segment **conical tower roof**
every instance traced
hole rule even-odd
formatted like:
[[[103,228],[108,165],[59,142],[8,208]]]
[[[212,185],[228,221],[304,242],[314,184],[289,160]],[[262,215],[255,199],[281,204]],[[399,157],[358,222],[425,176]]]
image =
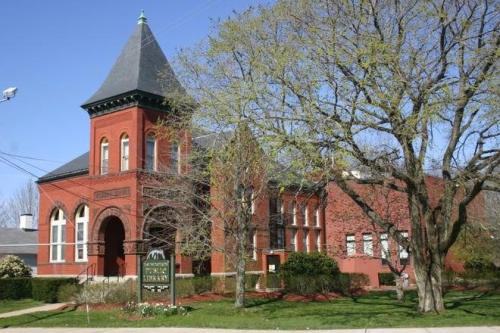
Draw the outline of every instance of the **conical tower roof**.
[[[184,91],[177,79],[169,63],[160,47],[147,23],[143,12],[139,19],[136,27],[101,87],[81,106],[91,113],[97,109],[102,110],[107,108],[104,105],[115,107],[122,104],[118,100],[131,95],[144,94],[151,98],[155,96],[164,98],[167,93],[176,91],[180,93]]]

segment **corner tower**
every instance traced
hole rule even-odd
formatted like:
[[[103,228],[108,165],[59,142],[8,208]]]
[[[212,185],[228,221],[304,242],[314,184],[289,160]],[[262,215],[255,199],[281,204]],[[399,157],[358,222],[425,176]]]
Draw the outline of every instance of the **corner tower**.
[[[108,75],[100,87],[82,106],[88,113],[91,119],[90,136],[89,175],[94,176],[112,174],[130,170],[143,169],[156,170],[172,163],[172,145],[178,148],[178,156],[189,141],[184,132],[183,137],[175,138],[175,142],[154,142],[149,138],[154,136],[154,126],[160,118],[168,119],[171,112],[168,105],[165,101],[166,96],[171,93],[179,93],[184,94],[184,90],[179,82],[147,23],[147,19],[142,11],[135,29],[125,45]]]

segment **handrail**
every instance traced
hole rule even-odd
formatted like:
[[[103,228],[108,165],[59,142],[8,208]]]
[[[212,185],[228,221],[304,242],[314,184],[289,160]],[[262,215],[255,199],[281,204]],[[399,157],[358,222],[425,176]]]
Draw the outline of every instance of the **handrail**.
[[[82,282],[85,283],[91,279],[92,279],[95,274],[95,263],[93,263],[88,265],[77,275],[77,279],[80,280],[83,275],[85,274],[85,280]]]

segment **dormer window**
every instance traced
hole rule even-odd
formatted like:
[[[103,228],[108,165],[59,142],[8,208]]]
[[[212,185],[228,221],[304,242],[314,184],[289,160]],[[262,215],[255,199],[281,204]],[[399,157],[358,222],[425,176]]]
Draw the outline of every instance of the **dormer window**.
[[[127,171],[129,168],[129,138],[127,134],[123,134],[121,138],[120,149],[120,162],[120,170],[123,171]]]
[[[107,139],[103,138],[101,141],[100,158],[100,175],[104,175],[108,174],[109,168],[109,144]]]
[[[148,135],[146,138],[146,144],[145,165],[145,169],[151,171],[156,171],[157,168],[156,163],[157,165],[156,156],[156,138],[152,135]]]

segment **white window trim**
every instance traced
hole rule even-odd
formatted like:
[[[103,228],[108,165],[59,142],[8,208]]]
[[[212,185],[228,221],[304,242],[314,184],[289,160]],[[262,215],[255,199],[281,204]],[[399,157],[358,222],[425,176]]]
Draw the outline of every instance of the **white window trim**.
[[[252,259],[255,260],[257,260],[257,233],[256,229],[253,233],[252,241],[253,243]]]
[[[129,166],[130,146],[130,141],[128,136],[124,135],[121,139],[120,144],[120,170],[123,171],[127,171],[129,170]],[[124,148],[126,142],[127,144],[127,150],[125,155],[125,150]]]
[[[321,232],[320,230],[316,230],[316,246],[317,252],[321,252]]]
[[[157,140],[154,136],[150,135],[147,135],[145,143],[146,143],[145,152],[145,169],[149,171],[157,171]],[[148,167],[148,143],[150,142],[154,142],[152,156],[153,158],[152,163],[152,167],[150,170]]]
[[[66,226],[66,221],[64,213],[62,209],[58,209],[58,215],[59,219],[57,220],[54,219],[55,215],[55,211],[53,211],[50,221],[50,232],[49,236],[50,238],[49,263],[65,263],[64,254],[65,250],[65,246],[66,241],[62,241],[64,235],[64,240],[66,235],[62,231],[62,225]],[[57,226],[57,242],[53,242],[53,226]],[[53,261],[53,246],[56,246],[57,250],[57,258]]]
[[[388,235],[387,233],[383,233],[381,234],[380,235],[380,244],[381,258],[387,260],[389,257],[389,244]]]
[[[75,262],[88,262],[88,234],[89,212],[89,206],[85,205],[78,210],[75,219]],[[78,224],[83,224],[83,241],[78,241]],[[83,245],[83,258],[78,258],[78,245]],[[84,216],[80,218],[79,214],[81,209],[84,209]]]
[[[304,220],[305,226],[310,226],[309,213],[309,209],[308,205],[306,205],[304,211]]]
[[[400,244],[399,246],[399,259],[407,259],[409,258],[409,254]],[[408,239],[408,232],[404,231],[400,232],[401,237]]]
[[[297,204],[295,203],[293,204],[292,213],[292,225],[297,225]]]
[[[278,224],[282,225],[284,224],[285,214],[285,205],[283,201],[280,201],[280,215],[278,220]]]
[[[363,234],[363,251],[364,255],[371,256],[373,256],[373,238],[371,233],[367,233]]]
[[[298,236],[297,230],[293,229],[292,230],[292,235],[291,240],[292,244],[291,244],[293,247],[293,251],[297,252],[298,248],[297,250],[297,234]]]
[[[319,208],[316,208],[315,211],[315,225],[316,227],[320,227],[321,226],[320,219],[320,212]]]
[[[100,148],[100,175],[105,175],[109,173],[109,143],[106,138],[101,141]],[[106,148],[107,155],[105,160],[104,156],[105,154],[104,155],[105,148]],[[104,166],[104,161],[106,161],[106,166]]]
[[[356,255],[356,244],[355,235],[346,235],[346,248],[347,256],[352,256]],[[352,245],[352,247],[349,246]]]

